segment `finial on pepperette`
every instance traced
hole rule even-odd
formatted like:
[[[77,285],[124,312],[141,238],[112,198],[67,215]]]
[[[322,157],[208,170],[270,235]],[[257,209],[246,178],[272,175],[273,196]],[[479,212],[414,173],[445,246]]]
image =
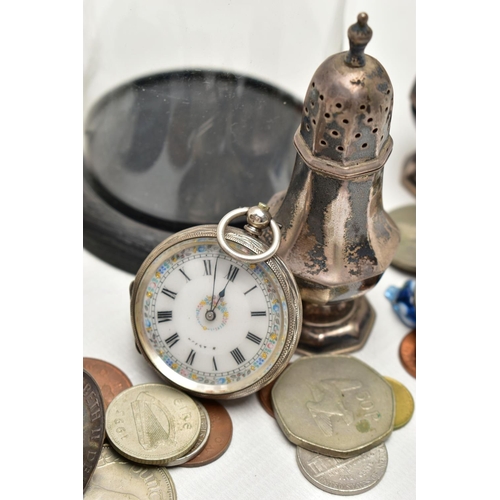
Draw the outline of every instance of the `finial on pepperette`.
[[[372,29],[367,25],[368,15],[363,12],[359,14],[358,13],[357,22],[349,27],[348,34],[350,49],[346,56],[345,63],[352,67],[363,67],[365,64],[365,56],[364,51],[366,46],[372,38]]]

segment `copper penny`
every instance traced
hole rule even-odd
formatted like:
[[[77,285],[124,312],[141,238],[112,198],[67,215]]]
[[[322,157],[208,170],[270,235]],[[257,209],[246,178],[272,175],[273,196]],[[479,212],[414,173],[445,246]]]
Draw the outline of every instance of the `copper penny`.
[[[416,378],[416,329],[409,332],[403,339],[400,345],[400,357],[403,365],[409,374]]]
[[[274,410],[272,404],[272,399],[271,395],[272,389],[277,379],[276,379],[258,391],[257,395],[261,404],[267,413],[275,419]],[[286,366],[288,367],[291,363]]]
[[[274,412],[272,404],[271,392],[274,385],[275,381],[273,381],[259,390],[257,394],[260,402],[265,411],[271,416],[275,418]]]
[[[100,388],[104,403],[105,410],[109,404],[119,393],[128,388],[132,387],[132,384],[126,374],[114,365],[108,362],[98,359],[83,357],[83,368],[88,371],[96,381]]]
[[[206,409],[208,413],[210,421],[210,433],[206,444],[202,451],[195,457],[189,461],[181,465],[181,467],[194,467],[206,465],[216,460],[222,456],[228,448],[232,438],[233,428],[231,418],[224,406],[214,401],[209,400],[199,401]]]

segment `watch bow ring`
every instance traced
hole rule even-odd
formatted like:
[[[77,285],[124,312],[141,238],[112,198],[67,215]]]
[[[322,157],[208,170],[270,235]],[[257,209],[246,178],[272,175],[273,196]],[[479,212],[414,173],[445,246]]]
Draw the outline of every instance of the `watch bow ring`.
[[[231,211],[222,218],[217,227],[217,240],[223,250],[230,255],[246,262],[262,262],[274,256],[279,248],[281,235],[279,226],[271,217],[268,211],[269,207],[264,204],[260,203],[257,207],[250,208],[246,207]],[[232,249],[230,245],[225,240],[225,231],[228,225],[233,219],[246,214],[248,223],[245,227],[248,231],[258,236],[264,228],[270,225],[272,231],[273,239],[272,243],[268,250],[258,255],[250,255],[244,254]]]

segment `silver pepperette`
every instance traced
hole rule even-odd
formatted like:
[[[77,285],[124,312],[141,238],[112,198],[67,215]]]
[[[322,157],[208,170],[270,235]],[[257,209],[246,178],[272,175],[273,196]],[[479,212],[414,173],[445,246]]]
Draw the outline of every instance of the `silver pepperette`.
[[[393,141],[389,134],[393,103],[393,89],[388,74],[376,59],[363,53],[372,36],[372,30],[367,24],[368,16],[362,12],[348,31],[350,50],[330,56],[318,67],[309,85],[304,102],[301,123],[294,137],[297,154],[293,174],[287,191],[276,194],[269,202],[272,215],[282,228],[282,240],[279,253],[292,271],[300,288],[304,309],[304,318],[299,349],[308,353],[325,351],[348,352],[359,349],[365,342],[373,326],[376,314],[364,294],[375,286],[390,264],[400,240],[398,228],[383,208],[382,197],[383,168],[392,150]]]

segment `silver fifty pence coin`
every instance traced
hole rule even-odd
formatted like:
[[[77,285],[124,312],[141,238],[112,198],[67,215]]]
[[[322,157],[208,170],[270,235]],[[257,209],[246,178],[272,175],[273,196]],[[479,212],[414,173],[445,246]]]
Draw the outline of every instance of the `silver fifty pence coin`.
[[[347,458],[357,456],[377,446],[386,440],[393,430],[395,407],[393,390],[387,381],[371,367],[354,357],[334,355],[316,355],[298,359],[289,366],[278,379],[272,390],[272,401],[276,420],[286,437],[293,443],[303,448],[328,456],[339,458]]]

